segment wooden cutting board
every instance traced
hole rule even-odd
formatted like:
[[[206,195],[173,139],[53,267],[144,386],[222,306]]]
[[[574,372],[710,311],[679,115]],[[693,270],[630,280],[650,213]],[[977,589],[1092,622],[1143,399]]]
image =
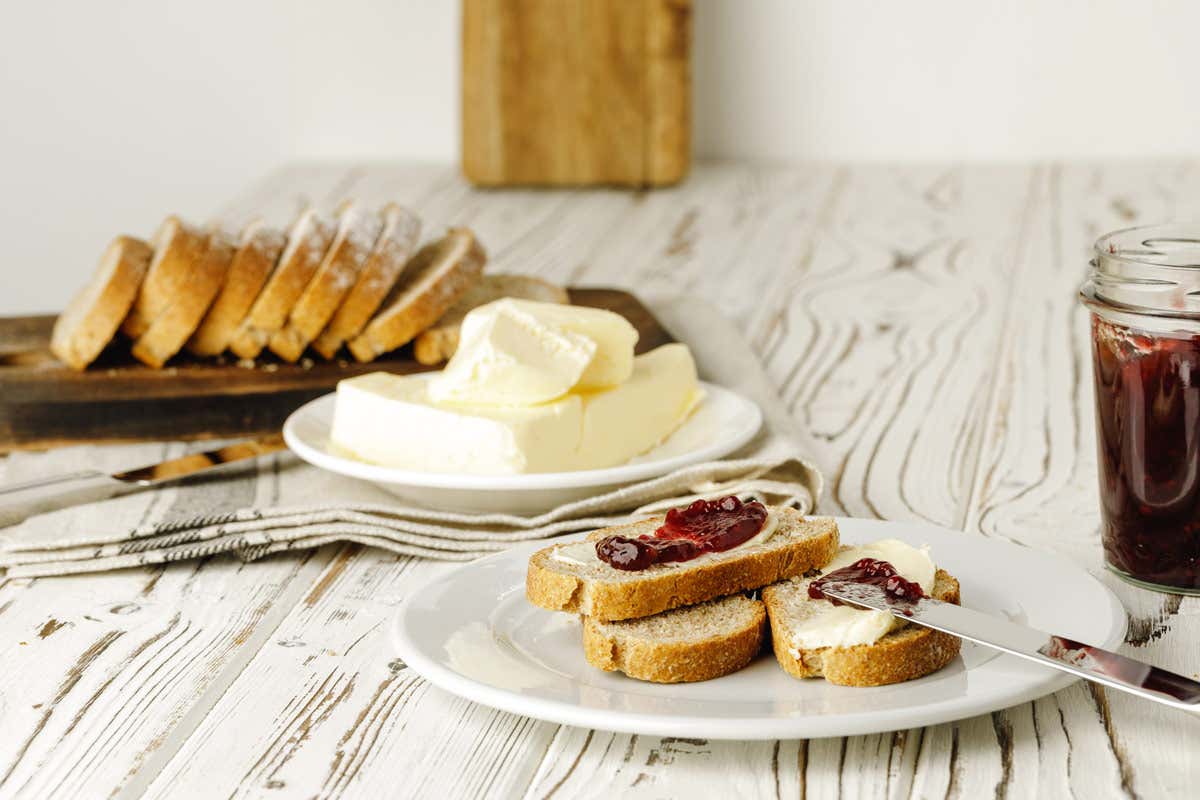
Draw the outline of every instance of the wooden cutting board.
[[[690,157],[690,66],[691,0],[463,0],[462,165],[466,178],[479,185],[603,185],[653,186],[675,183],[686,175]]]
[[[340,379],[379,370],[402,374],[428,370],[413,359],[407,347],[364,365],[349,359],[331,362],[318,360],[289,364],[264,356],[254,367],[239,367],[235,361],[200,360],[180,355],[163,370],[150,369],[131,359],[127,343],[114,344],[87,372],[76,372],[65,367],[50,354],[48,347],[54,316],[0,318],[0,450],[35,449],[74,443],[217,438],[278,432],[289,413],[304,403],[332,390]],[[571,289],[572,303],[612,310],[627,318],[639,330],[639,354],[674,340],[637,297],[618,289]]]

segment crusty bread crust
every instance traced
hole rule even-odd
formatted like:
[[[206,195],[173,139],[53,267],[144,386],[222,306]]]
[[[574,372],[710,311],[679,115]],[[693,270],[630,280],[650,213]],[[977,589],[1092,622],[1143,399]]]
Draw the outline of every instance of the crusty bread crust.
[[[284,234],[259,220],[249,224],[243,231],[236,251],[233,257],[225,284],[200,325],[186,345],[189,350],[199,356],[216,356],[224,351],[273,271],[286,241]]]
[[[958,656],[962,640],[952,635],[915,625],[909,625],[893,631],[875,643],[842,648],[821,648],[798,650],[792,646],[786,615],[777,611],[778,593],[790,589],[787,584],[765,587],[763,592],[771,627],[773,647],[777,660],[785,671],[797,678],[822,677],[834,684],[849,686],[877,686],[897,683],[922,677],[943,668]],[[940,568],[936,573],[933,598],[958,605],[961,599],[959,581]]]
[[[199,325],[223,284],[234,254],[234,247],[221,233],[214,232],[206,237],[206,245],[203,252],[192,266],[188,283],[177,295],[173,303],[156,318],[134,344],[132,352],[137,359],[150,366],[159,368],[180,350]]]
[[[313,209],[308,209],[299,216],[290,229],[287,243],[276,268],[230,342],[230,349],[241,358],[250,359],[256,358],[267,344],[272,334],[283,326],[290,312],[321,264],[333,235],[333,226],[325,217]]]
[[[412,257],[413,263],[405,267],[405,280],[396,286],[381,312],[369,322],[363,331],[349,341],[349,348],[358,361],[367,362],[404,345],[443,316],[479,277],[486,261],[486,254],[470,230],[463,228],[452,228],[440,240],[426,245]]]
[[[449,359],[457,349],[461,324],[468,312],[477,307],[505,297],[513,297],[537,301],[564,304],[569,303],[569,295],[563,287],[532,276],[505,274],[483,275],[434,325],[416,337],[413,348],[415,360],[424,365],[435,365]]]
[[[539,607],[582,614],[606,621],[644,617],[677,607],[690,605],[760,587],[822,567],[832,559],[839,546],[838,528],[831,518],[806,518],[791,508],[778,508],[780,530],[806,528],[806,532],[776,546],[752,550],[742,557],[715,560],[668,569],[652,569],[642,573],[623,573],[610,579],[589,577],[571,565],[551,559],[557,544],[538,551],[530,558],[526,583],[526,595],[530,602]],[[654,530],[662,524],[664,517],[658,516],[632,524],[605,529],[593,535],[624,535],[634,537]]]
[[[95,274],[89,284],[78,292],[55,322],[50,345],[51,353],[75,370],[83,370],[98,356],[112,339],[132,306],[148,269],[154,251],[145,241],[126,236],[118,236],[106,249]]]
[[[743,622],[706,636],[700,635],[684,639],[659,640],[636,631],[638,621],[602,622],[590,617],[583,617],[583,646],[586,659],[593,666],[606,671],[620,671],[632,678],[659,683],[690,682],[708,680],[732,673],[746,666],[761,650],[766,628],[766,612],[763,603],[738,594],[695,606],[667,611],[663,615],[678,615],[671,623],[689,631],[702,629],[705,615],[724,605],[736,605],[745,613]]]
[[[185,224],[172,214],[165,219],[156,232],[151,243],[154,251],[149,267],[133,305],[121,326],[122,332],[131,339],[137,339],[143,335],[154,321],[172,305],[189,284],[193,267],[203,255],[207,246],[207,238],[203,232]]]
[[[364,210],[354,203],[348,203],[342,211],[337,233],[316,272],[290,311],[286,323],[270,337],[269,347],[276,355],[288,362],[296,362],[329,321],[355,284],[360,272],[378,237],[381,225],[378,215]]]
[[[388,204],[382,211],[383,229],[355,284],[336,311],[326,327],[312,343],[313,348],[327,359],[333,359],[346,341],[359,333],[378,309],[397,282],[404,278],[405,269],[416,245],[420,230],[420,219],[409,210],[396,204]]]

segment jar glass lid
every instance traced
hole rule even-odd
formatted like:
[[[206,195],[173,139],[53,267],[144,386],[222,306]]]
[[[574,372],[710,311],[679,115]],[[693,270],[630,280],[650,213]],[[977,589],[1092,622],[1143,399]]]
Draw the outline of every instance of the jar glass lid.
[[[1192,317],[1200,314],[1200,223],[1159,225],[1123,229],[1102,236],[1096,242],[1088,281],[1081,290],[1085,300],[1106,303],[1144,313]]]

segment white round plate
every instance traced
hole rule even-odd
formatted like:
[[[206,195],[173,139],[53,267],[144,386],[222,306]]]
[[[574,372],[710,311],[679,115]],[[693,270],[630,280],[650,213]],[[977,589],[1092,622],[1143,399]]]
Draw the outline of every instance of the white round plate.
[[[514,713],[558,723],[626,733],[723,739],[771,739],[858,735],[936,724],[1002,709],[1062,689],[1075,678],[978,645],[964,643],[961,656],[945,668],[921,679],[889,686],[864,688],[834,686],[818,679],[798,680],[785,674],[768,651],[740,672],[708,682],[670,685],[650,684],[593,668],[583,658],[577,617],[535,608],[523,598],[527,557],[545,543],[533,543],[470,563],[418,590],[403,604],[392,624],[393,642],[403,660],[434,685],[475,702]],[[928,525],[838,518],[843,543],[861,543],[889,537],[931,547],[937,563],[960,580],[964,605],[1051,632],[1113,649],[1124,639],[1126,612],[1110,591],[1084,570],[1059,556]]]
[[[312,400],[291,414],[283,426],[284,439],[291,450],[309,464],[346,476],[370,481],[397,495],[424,506],[456,510],[521,513],[545,511],[567,502],[601,493],[640,480],[661,476],[682,467],[723,457],[749,442],[761,427],[762,412],[753,401],[733,391],[704,382],[705,397],[685,423],[661,445],[623,465],[603,469],[514,475],[480,475],[410,471],[366,463],[335,453],[328,444],[336,396],[331,394]]]

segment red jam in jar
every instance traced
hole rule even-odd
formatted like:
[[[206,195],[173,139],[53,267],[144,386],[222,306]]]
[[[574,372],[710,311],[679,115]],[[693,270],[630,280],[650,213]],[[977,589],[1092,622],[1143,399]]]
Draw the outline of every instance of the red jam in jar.
[[[758,534],[766,523],[768,513],[766,507],[756,501],[744,503],[734,495],[711,501],[697,500],[685,508],[669,510],[663,525],[658,528],[653,536],[643,535],[639,537],[609,536],[596,542],[596,553],[601,560],[617,569],[632,571],[644,570],[657,563],[688,561],[710,552],[723,552],[744,543]]]
[[[1171,336],[1138,331],[1093,317],[1092,325],[1097,437],[1102,510],[1102,538],[1107,562],[1125,575],[1151,584],[1200,590],[1200,336]]]
[[[1200,593],[1200,228],[1159,226],[1118,231],[1097,240],[1090,278],[1079,292],[1090,312],[1101,511],[1101,537],[1107,566],[1125,579],[1148,588],[1172,592]]]

